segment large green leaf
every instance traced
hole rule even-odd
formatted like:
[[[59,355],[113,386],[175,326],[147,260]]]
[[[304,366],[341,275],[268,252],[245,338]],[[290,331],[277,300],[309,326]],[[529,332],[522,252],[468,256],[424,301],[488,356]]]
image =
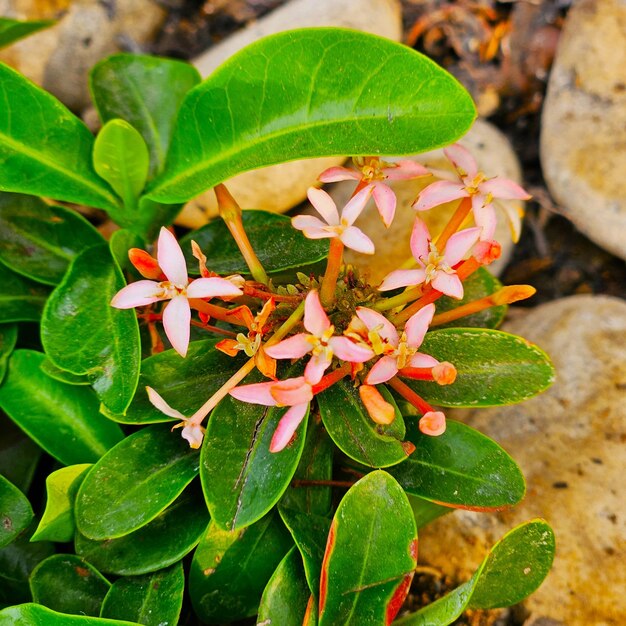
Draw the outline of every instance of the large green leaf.
[[[49,377],[40,369],[46,355],[30,350],[16,350],[11,357],[7,377],[0,389],[0,406],[18,426],[48,453],[65,465],[94,462],[123,438],[121,428],[98,413],[99,402],[90,388],[64,384]]]
[[[330,529],[322,569],[319,594],[319,626],[343,625],[378,626],[392,622],[407,594],[417,561],[417,532],[411,508],[402,489],[393,478],[379,469],[361,479],[345,495],[337,510]]]
[[[0,272],[2,276],[0,287],[0,323],[19,322],[23,321],[30,322],[38,322],[41,317],[45,304],[50,293],[50,288],[26,278],[14,272],[0,262]]]
[[[3,17],[0,20],[0,48],[7,46],[18,40],[28,36],[40,30],[50,27],[55,23],[54,20],[19,20]]]
[[[49,298],[43,315],[41,334],[46,353],[54,364],[75,374],[87,374],[92,385],[103,403],[113,412],[124,413],[133,398],[138,382],[140,362],[140,342],[137,318],[134,310],[120,310],[110,306],[111,298],[125,285],[122,273],[113,258],[108,246],[102,245],[86,249],[74,259],[65,277]]]
[[[242,212],[243,223],[250,242],[265,270],[270,274],[277,274],[296,267],[305,272],[307,267],[324,260],[328,255],[328,241],[308,239],[292,227],[290,218],[261,210],[247,210]],[[250,271],[235,241],[223,220],[217,219],[197,230],[187,234],[179,241],[186,256],[188,269],[191,274],[199,275],[198,263],[191,253],[191,240],[196,241],[207,257],[207,265],[213,271],[220,274],[242,274],[249,275]]]
[[[88,205],[104,209],[116,209],[118,201],[106,183],[98,177],[91,165],[91,155],[94,139],[86,126],[53,96],[36,86],[12,68],[0,63],[0,100],[3,104],[0,108],[0,161],[1,165],[0,190],[19,192]]]
[[[0,548],[9,544],[23,531],[28,527],[33,518],[33,513],[32,508],[26,496],[14,485],[0,474]]]
[[[292,546],[291,538],[276,515],[269,515],[256,523],[238,531],[221,530],[212,522],[196,550],[189,573],[189,592],[195,612],[202,621],[211,624],[220,624],[244,618],[255,614],[264,588],[275,569]]]
[[[295,442],[276,453],[269,452],[270,443],[277,425],[287,409],[246,403],[227,396],[211,414],[202,450],[200,475],[206,500],[213,520],[220,528],[231,530],[241,529],[260,519],[273,507],[287,488],[295,472],[304,446],[307,423],[306,414],[297,430]]]
[[[120,620],[132,620],[146,626],[164,626],[177,624],[182,606],[185,582],[182,562],[173,566],[144,576],[118,579],[111,587],[104,600],[101,611],[102,617]]]
[[[408,500],[412,508],[418,531],[432,521],[454,511],[452,508],[440,505],[425,499],[414,496],[407,493]]]
[[[525,481],[520,469],[512,458],[494,441],[463,423],[448,420],[446,431],[443,435],[432,437],[421,434],[417,427],[417,418],[408,418],[408,438],[415,444],[416,449],[405,462],[388,470],[400,484],[407,493],[452,507],[475,510],[492,510],[514,505],[521,501],[525,493]]]
[[[21,626],[138,626],[136,623],[85,616],[71,615],[59,613],[41,605],[32,603],[27,603],[16,606],[8,607],[0,612],[0,626],[15,626],[18,624]]]
[[[8,360],[15,347],[17,340],[17,325],[13,324],[8,324],[4,325],[0,325],[0,384],[5,377],[8,361]]]
[[[150,197],[163,202],[182,202],[240,172],[280,162],[309,157],[337,155],[410,154],[446,145],[463,135],[474,119],[475,109],[470,97],[455,79],[430,60],[409,48],[374,35],[343,29],[317,28],[279,33],[256,42],[234,55],[189,94],[181,106],[165,170],[152,186]]]
[[[60,282],[68,268],[71,261],[84,249],[103,242],[103,238],[91,224],[76,212],[63,207],[50,206],[37,197],[18,194],[0,193],[0,260],[13,270],[33,280],[54,286]]]
[[[385,426],[374,423],[367,413],[360,399],[358,392],[351,383],[343,380],[316,396],[324,425],[336,445],[351,458],[370,467],[384,467],[396,464],[406,460],[409,451],[402,445],[405,434],[405,427],[403,419],[396,405],[396,416],[392,424]],[[395,406],[395,402],[382,386],[381,391],[387,400]]]
[[[554,369],[547,355],[539,348],[520,337],[496,330],[472,328],[451,328],[428,332],[419,351],[433,356],[439,360],[452,362],[457,369],[458,374],[455,382],[451,385],[441,386],[431,382],[404,380],[407,384],[428,401],[444,407],[484,407],[514,404],[535,396],[551,385],[554,380]]]
[[[149,523],[134,532],[119,538],[100,541],[94,541],[77,532],[75,539],[75,551],[92,563],[102,572],[125,576],[140,575],[153,572],[169,566],[186,556],[196,545],[205,531],[209,522],[209,514],[204,505],[200,489],[186,489],[176,501]]]
[[[2,435],[0,439],[0,473],[22,491],[27,492],[33,479],[35,470],[42,453],[41,448],[29,437],[9,418],[0,412],[0,431]]]
[[[505,607],[521,602],[538,588],[548,574],[553,562],[555,545],[553,531],[544,520],[533,520],[517,527],[504,536],[493,548],[470,580],[453,591],[416,613],[402,618],[393,624],[400,626],[445,626],[455,621],[467,608],[482,609]]]

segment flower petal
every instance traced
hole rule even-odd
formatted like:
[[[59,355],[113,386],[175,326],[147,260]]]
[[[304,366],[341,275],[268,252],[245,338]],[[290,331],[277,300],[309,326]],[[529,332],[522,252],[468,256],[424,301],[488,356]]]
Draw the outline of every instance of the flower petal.
[[[365,383],[369,385],[376,385],[387,381],[397,374],[398,370],[396,358],[389,356],[382,356],[372,368],[365,380]]]
[[[419,421],[419,429],[423,434],[431,436],[440,436],[446,431],[446,421],[444,413],[439,411],[429,411],[422,416]]]
[[[188,441],[190,448],[195,449],[199,449],[203,441],[205,429],[201,425],[191,422],[184,426],[181,432],[181,437]]]
[[[387,275],[381,284],[378,288],[379,291],[386,291],[408,286],[419,285],[423,283],[427,277],[424,269],[415,269],[413,270],[396,270]]]
[[[308,293],[305,302],[304,321],[303,321],[305,329],[312,334],[319,337],[331,326],[330,320],[327,316],[325,311],[321,304],[318,292],[314,290]]]
[[[311,384],[306,380],[304,376],[291,378],[273,383],[270,390],[272,396],[277,402],[277,406],[292,406],[297,404],[309,402],[313,397]]]
[[[292,225],[295,229],[303,231],[304,235],[308,238],[312,239],[329,238],[338,236],[338,234],[328,229],[326,224],[316,217],[308,215],[299,215],[292,218]]]
[[[478,227],[474,227],[454,233],[449,239],[445,248],[444,257],[446,263],[452,267],[461,261],[465,257],[467,253],[478,240],[482,230]]]
[[[479,187],[481,192],[491,194],[495,198],[513,200],[511,199],[523,200],[527,200],[532,197],[517,183],[509,179],[497,177],[494,177],[482,183]]]
[[[179,244],[174,235],[166,228],[162,226],[159,237],[157,257],[159,265],[170,282],[180,286],[186,286],[188,281],[188,277],[185,259]]]
[[[463,285],[456,273],[449,274],[442,271],[437,271],[432,283],[433,288],[451,297],[458,299],[463,299]]]
[[[290,407],[280,420],[278,425],[272,437],[269,449],[272,453],[280,452],[289,444],[296,430],[306,415],[309,405],[307,402]]]
[[[411,358],[409,362],[409,367],[422,368],[426,368],[433,367],[439,364],[439,361],[430,355],[425,354],[417,352]]]
[[[472,199],[474,219],[477,226],[481,228],[480,240],[492,240],[496,229],[497,221],[495,211],[492,204],[483,205],[482,203],[473,201],[478,197]]]
[[[367,346],[358,344],[352,341],[348,337],[336,336],[330,339],[329,344],[335,356],[344,361],[352,363],[363,363],[374,357],[374,352]]]
[[[277,406],[277,401],[271,393],[271,389],[276,383],[274,380],[267,382],[257,383],[238,386],[230,390],[229,394],[240,401],[267,406]]]
[[[427,259],[429,252],[429,245],[431,238],[428,228],[424,221],[416,217],[410,239],[410,248],[414,257],[421,265],[426,266],[424,260]]]
[[[146,391],[150,402],[160,411],[167,416],[179,419],[186,420],[185,416],[177,410],[171,407],[157,391],[146,385]]]
[[[217,277],[211,277],[209,278],[199,278],[190,283],[187,289],[187,298],[194,298],[226,297],[243,295],[242,291],[236,287],[229,281],[225,279]]]
[[[519,241],[521,230],[522,219],[524,215],[524,208],[518,203],[513,201],[501,200],[501,201],[494,203],[501,208],[504,212],[510,227],[512,240],[516,243]]]
[[[390,187],[381,182],[377,182],[374,186],[373,195],[376,206],[385,226],[389,227],[393,220],[395,213],[397,200],[395,194]]]
[[[285,359],[300,358],[312,350],[313,346],[311,342],[306,339],[310,336],[304,333],[299,333],[279,342],[277,344],[264,348],[266,353],[271,357],[277,359]]]
[[[458,199],[465,197],[469,197],[469,194],[462,183],[443,180],[432,183],[423,189],[418,196],[417,200],[413,203],[412,208],[418,211],[428,210],[436,206]]]
[[[345,206],[342,211],[341,219],[342,223],[346,223],[350,226],[355,222],[363,210],[374,190],[374,185],[369,184],[352,197]]]
[[[326,352],[322,353],[317,355],[313,355],[305,367],[304,376],[305,380],[312,385],[319,383],[324,374],[325,370],[330,366],[333,357],[328,357]]]
[[[477,162],[470,152],[460,144],[456,143],[444,149],[444,153],[448,159],[453,165],[460,172],[462,176],[467,177],[471,179],[475,177],[478,172]]]
[[[330,183],[354,179],[355,180],[360,180],[362,176],[358,171],[343,167],[332,167],[327,169],[319,175],[318,180],[324,183]]]
[[[376,331],[379,336],[394,346],[398,346],[398,334],[394,325],[384,316],[380,313],[371,309],[364,307],[357,307],[356,312],[358,318],[365,324],[369,331]]]
[[[425,335],[431,322],[435,312],[435,305],[432,303],[425,306],[408,319],[405,325],[405,330],[407,337],[407,341],[410,346],[417,349],[422,343]]]
[[[130,284],[123,288],[115,295],[111,301],[111,306],[120,309],[125,309],[148,305],[163,299],[158,295],[164,293],[158,282],[147,280],[141,280]]]
[[[358,227],[350,226],[341,234],[340,238],[346,247],[364,254],[372,254],[375,252],[375,248],[374,244],[369,237],[362,232]]]
[[[395,418],[395,408],[389,403],[383,397],[375,386],[363,384],[359,386],[359,392],[360,398],[370,417],[375,423],[385,425],[391,424]]]
[[[388,180],[407,180],[423,176],[430,175],[430,171],[420,164],[411,160],[400,160],[395,163],[396,167],[383,168],[382,171]]]
[[[128,250],[128,256],[130,261],[137,271],[145,278],[157,281],[163,280],[164,276],[158,264],[157,260],[145,251],[138,248],[132,248]]]
[[[166,334],[172,346],[181,356],[185,357],[187,352],[189,342],[191,313],[189,303],[185,296],[180,295],[173,298],[166,306],[163,312],[162,322]]]
[[[335,203],[332,199],[329,194],[322,190],[311,186],[306,193],[312,205],[329,225],[339,225],[339,214]]]

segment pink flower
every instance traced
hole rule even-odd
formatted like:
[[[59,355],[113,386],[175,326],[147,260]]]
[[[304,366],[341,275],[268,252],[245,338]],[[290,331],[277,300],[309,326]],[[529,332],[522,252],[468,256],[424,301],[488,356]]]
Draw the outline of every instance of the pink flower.
[[[244,385],[232,389],[229,394],[239,400],[245,402],[267,406],[290,407],[280,420],[272,438],[269,448],[271,452],[278,452],[285,448],[290,441],[299,425],[306,415],[313,396],[312,385],[303,377],[298,377],[276,382],[274,381]]]
[[[356,313],[367,329],[368,338],[375,353],[382,355],[370,371],[365,380],[366,385],[376,385],[387,381],[394,377],[400,370],[406,367],[432,368],[440,363],[433,357],[418,352],[435,312],[435,305],[431,303],[421,309],[407,320],[404,330],[399,337],[396,327],[385,317],[376,311],[363,307],[358,307]]]
[[[368,187],[357,193],[345,206],[340,217],[335,203],[325,191],[311,187],[307,192],[310,202],[322,217],[324,221],[314,216],[306,215],[300,215],[292,218],[292,224],[294,228],[301,230],[306,237],[311,239],[330,238],[338,237],[345,246],[361,253],[374,254],[374,244],[362,231],[353,225],[365,206],[372,192],[372,188]]]
[[[112,307],[124,309],[148,305],[158,301],[170,300],[163,310],[163,324],[165,332],[173,347],[181,356],[185,357],[189,343],[191,312],[188,299],[237,296],[242,295],[242,291],[227,280],[218,277],[200,278],[189,283],[185,260],[181,249],[175,237],[162,226],[158,241],[158,263],[167,280],[159,282],[150,280],[141,280],[126,286],[115,295],[111,302]]]
[[[419,177],[430,175],[429,171],[421,165],[410,160],[401,160],[394,163],[387,163],[375,157],[365,159],[356,157],[354,161],[360,171],[343,167],[333,167],[326,170],[318,177],[321,182],[328,183],[349,180],[363,181],[372,187],[374,201],[385,226],[389,227],[393,220],[395,213],[397,200],[395,194],[391,188],[382,181],[387,180],[407,180]]]
[[[449,239],[443,252],[439,252],[432,241],[426,224],[420,219],[416,218],[410,241],[411,251],[418,265],[418,269],[402,270],[396,270],[387,275],[378,289],[382,291],[390,290],[411,285],[419,285],[423,283],[431,283],[434,289],[454,298],[461,299],[463,295],[463,286],[453,267],[460,262],[479,238],[480,228],[476,227],[463,230],[452,235]]]
[[[314,384],[318,383],[329,366],[334,355],[345,361],[353,363],[363,363],[375,355],[368,347],[355,343],[345,336],[333,336],[334,328],[324,310],[319,299],[318,291],[310,291],[305,300],[304,326],[308,333],[298,333],[270,347],[265,348],[265,352],[272,358],[283,359],[295,359],[303,357],[307,353],[312,352],[312,356],[305,369],[304,377],[309,383]]]
[[[471,198],[472,208],[476,225],[482,229],[480,240],[485,241],[493,240],[496,224],[496,217],[493,205],[493,200],[527,200],[531,197],[521,186],[511,180],[498,177],[488,178],[479,170],[475,159],[467,149],[458,144],[454,144],[443,150],[445,155],[455,168],[457,175],[454,180],[444,180],[433,183],[422,190],[412,207],[420,212],[456,199]],[[510,224],[514,241],[518,241],[521,228],[521,209],[505,203],[497,203],[505,212]]]

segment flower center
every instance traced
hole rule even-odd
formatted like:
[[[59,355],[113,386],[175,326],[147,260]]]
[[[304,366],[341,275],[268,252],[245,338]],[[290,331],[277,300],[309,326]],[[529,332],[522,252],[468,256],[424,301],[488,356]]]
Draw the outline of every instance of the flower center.
[[[397,360],[397,365],[398,369],[402,369],[408,365],[412,356],[417,352],[417,348],[411,347],[408,343],[407,339],[406,332],[403,332],[400,339],[398,346],[394,353]]]
[[[429,246],[429,252],[428,257],[424,258],[425,257],[420,258],[425,267],[424,267],[426,275],[426,283],[431,282],[435,277],[436,273],[442,271],[449,274],[454,273],[454,270],[446,263],[444,255],[439,253],[434,243],[430,241]]]
[[[186,296],[187,285],[183,286],[177,285],[168,281],[163,281],[158,284],[161,290],[161,291],[158,297],[162,298],[171,299],[177,296],[182,295]]]
[[[249,358],[255,355],[260,347],[262,336],[258,333],[251,332],[248,336],[242,333],[238,333],[236,337],[237,343],[235,347],[238,350],[242,350]]]
[[[307,341],[313,345],[312,354],[315,356],[324,356],[329,359],[332,359],[333,355],[332,349],[328,343],[334,332],[334,326],[331,326],[323,332],[321,336],[311,335],[307,336]]]
[[[479,186],[488,179],[481,171],[470,181],[464,179],[466,191],[471,195],[475,195],[480,193]]]

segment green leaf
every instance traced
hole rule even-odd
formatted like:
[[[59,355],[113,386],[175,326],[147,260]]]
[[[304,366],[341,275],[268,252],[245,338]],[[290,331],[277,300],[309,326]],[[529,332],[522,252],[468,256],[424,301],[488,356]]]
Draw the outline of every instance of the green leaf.
[[[89,539],[78,532],[75,538],[75,548],[77,553],[92,563],[102,572],[125,576],[140,575],[153,572],[169,566],[186,556],[196,545],[206,530],[209,520],[209,515],[204,504],[200,490],[192,487],[188,489],[172,504],[149,523],[137,530],[120,538],[97,541]]]
[[[428,332],[419,351],[433,356],[440,361],[448,361],[454,364],[458,373],[456,380],[452,385],[441,386],[434,383],[403,379],[407,384],[430,403],[445,407],[484,407],[514,404],[539,394],[554,382],[554,369],[547,355],[539,348],[520,337],[496,330],[467,328],[457,329],[450,328]]]
[[[99,615],[101,605],[110,587],[110,583],[88,562],[75,555],[55,554],[42,561],[33,571],[29,581],[34,602],[41,604],[61,613],[95,616]]]
[[[81,375],[73,374],[56,366],[49,358],[45,358],[41,364],[41,370],[48,376],[55,380],[66,384],[73,385],[86,386],[90,384],[86,375]]]
[[[39,198],[20,194],[0,193],[0,260],[14,271],[36,281],[55,286],[61,281],[71,262],[82,250],[103,242],[102,236],[92,225],[75,211],[62,207],[48,205]]]
[[[38,541],[47,540],[57,542],[69,542],[73,539],[75,530],[74,511],[74,503],[77,492],[91,464],[77,464],[52,472],[46,479],[46,486],[47,500],[45,510],[37,528],[30,541]]]
[[[137,318],[134,310],[120,310],[110,306],[111,299],[124,285],[124,279],[107,245],[100,245],[85,250],[74,259],[64,279],[54,291],[47,303],[42,320],[41,339],[47,355],[56,366],[75,374],[87,374],[92,385],[103,403],[113,412],[124,413],[133,398],[138,382],[140,362],[140,342]]]
[[[14,272],[0,262],[0,272],[2,276],[2,281],[0,287],[0,323],[19,322],[38,322],[41,317],[45,304],[50,293],[50,288],[28,279]]]
[[[199,453],[191,449],[178,433],[172,433],[166,425],[155,425],[135,432],[110,450],[88,473],[79,490],[76,501],[76,521],[79,531],[91,539],[100,540],[120,537],[146,525],[174,501],[198,473]]]
[[[11,324],[4,325],[0,325],[0,384],[5,377],[8,361],[8,360],[15,347],[17,340],[17,325]]]
[[[0,412],[0,431],[2,435],[0,439],[0,473],[22,491],[26,493],[30,487],[36,467],[42,453],[41,448],[34,443],[13,421]]]
[[[7,46],[18,40],[26,37],[38,31],[52,26],[55,22],[54,20],[18,20],[2,17],[0,20],[0,48]]]
[[[537,519],[518,526],[502,538],[492,549],[471,579],[453,591],[416,613],[407,616],[393,623],[399,626],[445,626],[455,621],[467,608],[482,609],[511,606],[522,601],[537,589],[546,577],[552,565],[555,547],[553,531],[545,521]]]
[[[362,626],[388,624],[392,621],[407,595],[417,561],[417,532],[412,512],[404,492],[391,476],[380,470],[369,474],[356,483],[346,494],[339,505],[332,523],[323,562],[319,596],[319,626],[328,626],[339,624]]]
[[[139,279],[143,278],[131,263],[129,258],[128,253],[131,248],[145,248],[145,243],[141,237],[131,231],[124,229],[120,229],[113,232],[109,241],[109,245],[112,255],[120,269],[124,272],[132,275]]]
[[[16,606],[8,607],[0,612],[0,626],[14,626],[18,624],[21,626],[137,626],[136,623],[85,616],[71,615],[59,613],[41,605],[32,603],[27,603]]]
[[[316,396],[321,416],[328,433],[338,447],[351,458],[371,467],[385,467],[405,461],[408,453],[402,442],[405,435],[404,421],[394,401],[384,387],[379,388],[385,399],[396,407],[396,416],[392,424],[385,426],[374,423],[367,413],[360,399],[358,392],[351,383],[343,380]]]
[[[502,287],[501,282],[484,267],[480,267],[477,271],[470,275],[463,283],[464,297],[459,300],[446,296],[439,298],[436,303],[436,314],[452,310],[475,300],[491,295]],[[507,305],[501,305],[488,308],[478,312],[451,322],[437,326],[437,328],[460,327],[496,328],[502,323],[507,311]]]
[[[46,356],[41,353],[29,350],[16,350],[11,357],[7,377],[0,389],[0,406],[21,429],[49,454],[65,465],[95,462],[123,437],[121,429],[98,412],[98,401],[91,389],[61,383],[47,376],[40,368]]]
[[[0,160],[3,164],[0,190],[24,193],[92,206],[107,210],[118,208],[118,202],[106,183],[98,177],[91,165],[93,137],[83,122],[51,95],[33,84],[12,68],[0,63],[0,100],[4,103],[0,110]]]
[[[243,363],[238,359],[234,359],[215,349],[216,339],[190,342],[187,355],[184,359],[173,349],[148,357],[141,362],[141,371],[137,392],[125,415],[114,414],[105,409],[104,412],[109,418],[122,423],[141,424],[168,422],[173,420],[151,405],[145,389],[147,385],[157,390],[168,403],[185,415],[191,415],[228,380]]]
[[[200,542],[192,560],[189,576],[189,592],[194,609],[201,621],[211,624],[221,624],[251,616],[256,613],[263,590],[275,569],[292,545],[291,538],[276,515],[269,515],[256,523],[238,531],[221,530],[212,521],[205,536]]]
[[[302,563],[302,559],[298,550],[294,547],[287,554],[280,563],[273,574],[263,592],[257,618],[257,624],[288,626],[302,626],[310,595]]]
[[[427,58],[407,47],[370,34],[337,28],[316,28],[284,32],[257,41],[234,55],[187,95],[180,109],[165,170],[152,186],[149,197],[162,202],[182,202],[238,173],[272,164],[301,158],[338,155],[411,154],[446,145],[463,135],[475,117],[475,108],[468,94],[453,77]]]
[[[23,531],[28,527],[33,518],[33,510],[26,496],[14,485],[0,474],[0,547],[3,547],[13,542],[18,536]]]
[[[295,434],[295,441],[278,453],[269,452],[270,442],[280,420],[289,408],[270,407],[246,403],[227,396],[215,408],[210,417],[202,449],[200,475],[207,504],[213,520],[220,528],[234,531],[245,527],[262,518],[276,503],[287,488],[294,474],[304,447],[308,417],[308,410]]]
[[[454,509],[434,503],[428,500],[407,494],[407,496],[413,512],[418,531],[432,521],[449,513],[453,512]]]
[[[164,626],[177,624],[182,606],[185,582],[182,562],[173,566],[148,575],[130,578],[121,578],[113,584],[104,600],[101,612],[102,617],[120,620],[131,620],[147,626]]]
[[[499,509],[519,503],[525,495],[525,484],[523,474],[513,459],[494,441],[472,428],[460,422],[448,420],[445,434],[435,437],[425,436],[419,432],[416,418],[409,421],[408,438],[417,447],[404,463],[389,469],[389,473],[396,479],[407,493],[447,506],[482,511]]]
[[[106,123],[96,138],[94,146],[93,158],[94,168],[99,175],[110,184],[113,190],[123,199],[125,210],[136,209],[137,201],[147,180],[149,165],[149,155],[147,146],[140,133],[128,123],[121,119],[113,119]]]
[[[328,242],[324,240],[309,240],[292,227],[290,218],[261,210],[247,210],[242,212],[243,224],[251,244],[265,270],[270,274],[276,274],[295,268],[306,272],[305,268],[321,261],[328,256]],[[207,257],[207,266],[213,271],[222,275],[235,274],[250,275],[250,271],[236,243],[222,219],[217,219],[181,238],[180,243],[185,254],[189,273],[195,275],[199,274],[198,263],[191,253],[191,240],[196,241]]]
[[[186,93],[200,82],[200,75],[194,67],[181,61],[134,54],[120,54],[107,57],[94,66],[90,75],[90,89],[101,120],[105,123],[117,118],[123,119],[139,131],[148,147],[150,155],[150,179],[163,167],[170,142],[176,115]]]

